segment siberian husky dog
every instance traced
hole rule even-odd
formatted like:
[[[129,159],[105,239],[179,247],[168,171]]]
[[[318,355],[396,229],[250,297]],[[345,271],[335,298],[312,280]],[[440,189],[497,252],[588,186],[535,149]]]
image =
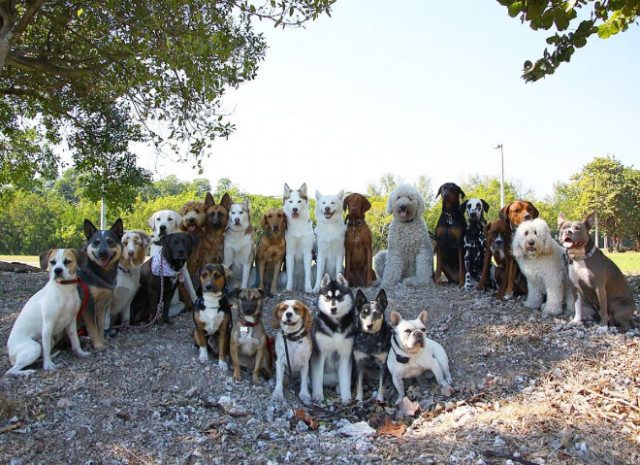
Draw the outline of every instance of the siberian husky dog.
[[[325,274],[321,282],[318,300],[318,313],[315,319],[312,334],[313,343],[312,368],[312,396],[315,401],[324,401],[323,385],[337,385],[342,402],[347,404],[351,399],[352,354],[356,327],[356,315],[353,295],[345,278],[340,273],[333,282],[329,275]]]
[[[248,287],[249,277],[254,256],[253,237],[253,229],[250,223],[249,210],[249,203],[246,198],[243,203],[232,203],[230,207],[227,228],[224,238],[224,265],[230,269],[234,276],[241,277],[241,282],[239,286],[233,286],[244,289]]]
[[[316,280],[314,292],[318,292],[320,285],[321,278],[325,272],[329,274],[331,278],[335,278],[337,274],[343,272],[343,263],[345,252],[345,237],[346,227],[344,223],[343,214],[344,191],[342,190],[336,195],[323,195],[318,191],[316,191],[316,211],[317,225],[315,231],[317,241]]]
[[[313,227],[309,216],[307,188],[305,183],[297,190],[291,190],[287,184],[284,184],[283,207],[287,220],[287,229],[285,234],[286,248],[286,267],[287,277],[286,290],[291,291],[294,287],[294,277],[300,277],[302,268],[304,271],[304,291],[308,293],[312,292],[313,288],[311,284],[311,270],[312,252],[314,244],[314,238]]]

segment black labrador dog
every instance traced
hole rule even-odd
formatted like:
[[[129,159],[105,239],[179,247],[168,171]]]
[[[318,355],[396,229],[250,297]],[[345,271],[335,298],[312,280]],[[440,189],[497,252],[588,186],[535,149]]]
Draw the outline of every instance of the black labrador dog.
[[[180,281],[183,281],[182,270],[197,244],[197,237],[181,232],[162,236],[160,241],[161,251],[142,265],[140,276],[140,286],[132,303],[132,323],[147,322],[156,322],[161,319],[166,323],[170,323],[169,316],[169,308],[175,291]]]

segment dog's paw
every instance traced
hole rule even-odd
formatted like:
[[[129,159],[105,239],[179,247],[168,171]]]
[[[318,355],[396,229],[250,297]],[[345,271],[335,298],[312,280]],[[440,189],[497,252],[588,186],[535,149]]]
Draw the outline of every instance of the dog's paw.
[[[206,354],[200,354],[198,357],[198,359],[199,363],[204,364],[205,364],[208,362],[209,358],[208,354],[204,353]]]
[[[551,317],[559,316],[562,312],[562,308],[558,307],[554,308],[553,307],[551,308],[547,308],[543,309],[542,316],[546,318]]]
[[[312,396],[313,401],[318,402],[322,402],[324,401],[324,397],[323,393],[318,393],[320,394],[314,393]]]
[[[79,357],[84,358],[89,357],[91,354],[91,352],[89,352],[82,350],[77,350],[79,351],[74,351],[75,355]]]
[[[47,371],[51,371],[56,369],[58,367],[52,362],[45,362],[43,365],[43,369]]]
[[[311,401],[311,397],[308,392],[306,392],[300,391],[299,396],[301,400],[305,403],[309,403]]]
[[[441,391],[442,395],[446,397],[450,397],[452,394],[453,393],[453,389],[448,385],[441,387]]]
[[[318,292],[315,289],[309,286],[310,287],[305,286],[305,290],[304,288],[305,293],[313,293]]]
[[[575,325],[581,325],[583,323],[581,319],[579,317],[575,317],[568,323]]]
[[[222,360],[218,360],[218,368],[223,371],[227,371],[228,369],[228,365],[226,361]]]
[[[253,384],[258,385],[262,384],[262,381],[259,374],[255,374],[255,372],[252,377],[252,380]]]
[[[271,399],[274,401],[278,402],[282,402],[285,400],[282,389],[276,389],[272,394]]]
[[[504,301],[505,300],[513,300],[514,297],[513,293],[508,293],[503,296]],[[531,307],[529,308],[534,308],[532,307]]]
[[[241,375],[238,369],[237,373],[235,370],[232,376],[232,379],[235,381],[240,381],[241,379]]]

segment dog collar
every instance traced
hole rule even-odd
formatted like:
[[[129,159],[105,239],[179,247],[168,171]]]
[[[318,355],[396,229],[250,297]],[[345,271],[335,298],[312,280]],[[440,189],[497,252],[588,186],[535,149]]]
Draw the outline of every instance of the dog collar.
[[[595,253],[597,249],[598,249],[597,244],[594,243],[594,245],[590,251],[582,257],[580,258],[572,258],[568,253],[568,249],[567,251],[567,255],[569,259],[570,262],[575,261],[583,261],[592,257]]]
[[[152,257],[151,268],[153,276],[170,277],[175,277],[179,275],[182,277],[181,270],[175,271],[167,261],[161,251],[160,251]]]
[[[65,285],[72,284],[78,284],[82,281],[78,278],[74,278],[76,279],[64,280],[58,281],[54,281],[59,284]]]
[[[288,341],[290,341],[295,342],[300,340],[305,337],[308,333],[306,329],[305,329],[303,325],[299,330],[293,333],[285,334],[283,330],[281,328],[283,338]]]
[[[130,274],[131,272],[131,270],[128,270],[122,266],[123,265],[118,264],[118,270],[122,271],[123,273]]]
[[[238,316],[239,320],[241,326],[248,327],[255,327],[258,323],[259,322],[261,317],[261,313],[259,313],[255,316],[256,320],[256,321],[252,323],[245,320],[240,312],[238,312]]]
[[[397,349],[395,348],[393,343],[399,347],[399,344],[396,338],[395,333],[392,339],[391,349],[392,349],[396,356],[396,360],[400,363],[405,364],[409,362],[410,358],[406,356],[400,354]]]
[[[348,226],[357,226],[364,225],[366,220],[362,219],[353,220],[349,218],[348,217],[346,222]]]

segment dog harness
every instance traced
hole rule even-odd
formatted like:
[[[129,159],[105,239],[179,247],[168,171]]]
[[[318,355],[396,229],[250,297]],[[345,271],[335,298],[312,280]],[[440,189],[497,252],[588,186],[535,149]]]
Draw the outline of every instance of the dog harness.
[[[398,352],[400,346],[396,338],[396,337],[395,333],[392,338],[392,342],[391,347],[396,356],[396,360],[400,363],[405,364],[409,362],[410,358],[399,353]],[[394,346],[394,342],[398,347],[398,349],[397,350]]]
[[[86,308],[88,304],[90,293],[89,289],[86,283],[79,278],[74,279],[58,281],[59,284],[65,285],[74,284],[78,284],[82,291],[82,299],[80,307],[75,320],[80,320],[81,316],[83,312]]]
[[[184,281],[182,270],[177,271],[172,268],[165,258],[161,251],[160,251],[152,257],[151,269],[153,276],[168,277],[177,277],[181,283]]]

